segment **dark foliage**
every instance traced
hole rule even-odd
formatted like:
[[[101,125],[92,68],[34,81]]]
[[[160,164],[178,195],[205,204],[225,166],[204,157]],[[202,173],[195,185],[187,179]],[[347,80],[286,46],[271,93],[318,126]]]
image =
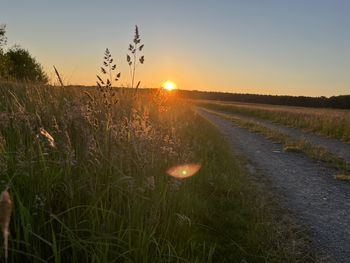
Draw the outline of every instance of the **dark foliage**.
[[[6,43],[7,39],[5,34],[6,32],[6,26],[4,25],[0,25],[0,50]]]
[[[3,50],[3,47],[6,43],[7,39],[5,33],[6,33],[6,29],[5,31],[6,26],[4,25],[0,25],[0,77],[4,74],[5,68],[5,58]]]
[[[15,46],[7,51],[3,56],[5,64],[5,69],[1,76],[8,79],[13,79],[21,81],[26,81],[46,83],[49,81],[41,66],[31,54],[26,50],[18,46]]]
[[[323,96],[321,97],[292,96],[261,95],[255,94],[251,94],[229,93],[218,92],[190,91],[185,91],[183,90],[178,92],[184,96],[193,99],[215,100],[228,101],[255,103],[295,106],[308,107],[336,108],[341,109],[350,109],[350,95],[334,96],[328,98]]]

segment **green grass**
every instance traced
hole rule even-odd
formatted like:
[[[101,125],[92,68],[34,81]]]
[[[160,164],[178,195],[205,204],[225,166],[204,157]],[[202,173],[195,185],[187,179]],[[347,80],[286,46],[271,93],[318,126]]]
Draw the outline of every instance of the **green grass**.
[[[243,104],[211,102],[198,102],[198,105],[211,109],[240,114],[274,122],[293,127],[305,130],[310,131],[344,141],[345,142],[350,143],[350,112],[345,110],[317,109],[319,108],[307,108],[283,106],[253,104]]]
[[[10,227],[9,262],[236,262],[297,262],[310,260],[307,244],[292,225],[280,220],[273,201],[268,198],[260,198],[269,195],[256,188],[243,168],[243,161],[232,155],[217,130],[191,111],[187,102],[161,90],[157,90],[139,95],[123,90],[106,92],[93,89],[56,87],[25,84],[0,83],[0,183],[3,190],[8,183],[14,206]],[[172,178],[164,172],[171,166],[193,162],[202,163],[202,168],[197,175],[183,180]],[[49,139],[40,133],[40,128],[45,129],[54,139],[55,147],[51,147]],[[3,258],[3,248],[0,253]]]

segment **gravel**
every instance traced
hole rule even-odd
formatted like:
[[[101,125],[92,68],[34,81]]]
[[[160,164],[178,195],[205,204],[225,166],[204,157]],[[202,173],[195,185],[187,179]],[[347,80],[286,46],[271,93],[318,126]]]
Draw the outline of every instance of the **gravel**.
[[[229,114],[223,111],[217,111],[223,114],[230,116],[235,116],[243,120],[252,121],[260,125],[268,128],[277,130],[279,132],[287,135],[295,139],[299,139],[304,140],[314,145],[323,147],[333,154],[342,158],[346,161],[350,163],[350,144],[343,142],[339,140],[327,137],[298,129],[296,128],[288,127],[268,121],[242,115],[243,114],[229,113]]]
[[[221,118],[216,115],[202,109],[197,109],[198,113],[205,118],[218,127],[225,136],[235,152],[238,152],[247,156],[254,168],[262,172],[271,184],[271,188],[279,198],[280,204],[284,207],[288,208],[296,218],[300,222],[306,227],[312,241],[313,248],[321,254],[325,254],[329,256],[329,261],[340,262],[350,262],[350,183],[336,180],[334,178],[336,171],[310,159],[302,153],[283,152],[282,145],[273,142],[267,139],[261,134],[251,132],[246,129],[242,128],[227,120]]]

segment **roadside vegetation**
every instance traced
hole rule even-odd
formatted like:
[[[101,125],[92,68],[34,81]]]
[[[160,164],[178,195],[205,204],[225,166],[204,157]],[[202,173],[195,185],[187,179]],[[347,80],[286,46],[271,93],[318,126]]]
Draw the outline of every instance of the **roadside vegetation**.
[[[339,170],[340,173],[345,176],[350,173],[350,165],[347,161],[340,157],[335,155],[325,148],[320,146],[313,145],[313,144],[303,139],[296,139],[281,132],[275,129],[269,128],[258,123],[254,121],[249,120],[245,120],[237,116],[234,116],[214,111],[208,110],[212,113],[218,115],[223,118],[227,119],[235,123],[241,127],[249,130],[255,132],[259,132],[267,138],[283,145],[283,151],[288,152],[300,153],[304,153],[312,159],[323,162],[329,167]]]
[[[235,113],[253,117],[278,123],[292,127],[298,128],[341,140],[347,143],[350,143],[350,111],[346,110],[337,110],[317,108],[307,108],[284,106],[279,106],[255,104],[231,103],[226,103],[202,101],[197,104],[208,109],[218,110],[230,113]]]
[[[192,111],[189,102],[176,94],[162,89],[139,92],[135,72],[136,65],[144,63],[144,56],[139,54],[143,49],[137,27],[133,41],[129,48],[130,53],[127,57],[133,89],[117,89],[114,84],[121,77],[110,51],[106,49],[101,70],[102,75],[97,76],[97,87],[65,87],[57,70],[60,87],[29,82],[27,78],[0,82],[0,186],[3,191],[0,198],[0,223],[4,238],[0,256],[9,262],[299,262],[312,260],[305,238],[280,210],[273,200],[250,180],[249,175],[244,169],[244,161],[232,154],[216,129]],[[191,167],[196,167],[195,171],[190,173]]]
[[[249,180],[238,159],[232,157],[215,129],[191,111],[187,102],[163,90],[156,90],[147,94],[135,96],[133,92],[111,89],[108,93],[95,89],[80,89],[22,84],[1,83],[0,92],[1,184],[2,189],[9,185],[14,207],[10,228],[9,261],[96,262],[239,262],[295,262],[304,259],[305,255],[303,240],[293,232],[292,226],[278,221],[271,211],[271,204],[262,198]],[[165,174],[170,166],[199,162],[203,168],[195,175],[185,179],[178,179]]]

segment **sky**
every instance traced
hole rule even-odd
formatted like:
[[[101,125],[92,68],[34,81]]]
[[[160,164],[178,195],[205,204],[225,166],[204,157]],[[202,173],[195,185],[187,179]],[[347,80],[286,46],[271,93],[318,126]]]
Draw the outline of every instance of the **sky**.
[[[102,0],[98,1],[84,0],[0,0],[0,24],[6,24],[8,47],[18,44],[29,51],[43,66],[48,75],[53,78],[53,64],[58,68],[66,84],[92,85],[96,83],[96,74],[100,74],[99,68],[102,64],[104,50],[108,47],[117,63],[117,68],[122,74],[119,84],[125,86],[130,85],[130,76],[126,58],[127,48],[133,37],[135,24],[139,26],[141,39],[145,46],[143,52],[145,63],[137,68],[136,79],[141,81],[141,87],[153,88],[160,87],[165,80],[173,80],[179,89],[283,95],[330,96],[350,93],[350,1],[346,0],[153,0]]]

